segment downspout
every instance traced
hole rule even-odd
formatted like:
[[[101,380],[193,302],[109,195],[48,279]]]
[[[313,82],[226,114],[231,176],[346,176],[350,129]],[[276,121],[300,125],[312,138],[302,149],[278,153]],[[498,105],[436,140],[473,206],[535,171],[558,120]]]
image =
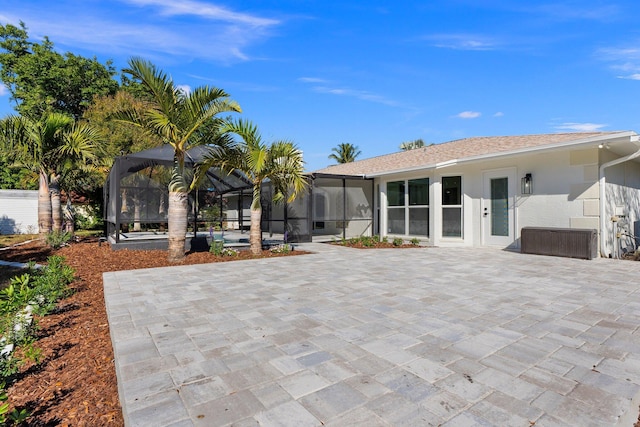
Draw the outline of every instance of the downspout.
[[[640,147],[636,144],[638,148],[634,153],[628,155],[602,164],[599,169],[599,185],[600,207],[600,253],[602,257],[606,257],[605,253],[606,211],[606,186],[605,169],[618,164],[626,162],[640,156]],[[631,142],[637,143],[639,139],[638,135],[630,137]]]

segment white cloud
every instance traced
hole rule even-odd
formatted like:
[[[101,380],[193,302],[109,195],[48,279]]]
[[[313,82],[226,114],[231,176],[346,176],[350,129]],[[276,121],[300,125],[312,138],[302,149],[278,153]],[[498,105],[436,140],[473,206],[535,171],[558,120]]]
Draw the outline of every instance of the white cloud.
[[[585,123],[566,122],[555,126],[556,130],[567,131],[590,132],[599,131],[603,128],[608,126],[607,124]]]
[[[431,41],[435,47],[462,50],[483,51],[494,50],[498,48],[500,44],[497,40],[482,35],[462,34],[437,34],[423,37],[423,39]]]
[[[4,84],[0,84],[0,96],[4,96],[8,94],[9,93],[8,90]]]
[[[172,0],[123,0],[127,3],[139,6],[150,6],[161,14],[166,16],[187,15],[192,15],[207,19],[246,24],[253,26],[269,26],[278,24],[279,21],[272,19],[258,17],[247,14],[240,13],[204,2],[192,1],[184,0],[180,1]]]
[[[481,116],[481,114],[480,112],[470,111],[463,111],[455,116],[455,117],[465,119],[473,119],[477,118]]]
[[[494,113],[493,117],[503,117],[504,115],[504,113],[502,112],[497,112],[495,113]]]
[[[313,90],[320,93],[325,93],[335,95],[352,97],[360,100],[372,102],[386,105],[391,106],[399,106],[398,102],[388,99],[383,96],[375,94],[370,92],[346,88],[334,88],[323,86],[315,86]]]
[[[321,78],[309,77],[301,77],[297,79],[297,80],[304,83],[327,83],[327,80]]]
[[[279,20],[237,12],[231,9],[215,6],[210,3],[195,1],[145,0],[122,0],[118,7],[103,6],[100,2],[90,3],[96,6],[70,10],[68,2],[63,2],[59,7],[48,10],[32,7],[28,4],[13,11],[2,10],[3,22],[17,25],[20,19],[28,24],[29,34],[34,40],[47,35],[60,51],[84,49],[98,55],[127,57],[142,56],[155,62],[164,61],[168,58],[189,59],[196,58],[225,63],[254,59],[247,52],[249,48],[271,37],[272,31],[281,24]],[[180,18],[185,15],[190,15],[189,19]]]
[[[630,46],[626,47],[607,48],[596,50],[596,57],[600,60],[611,63],[610,68],[619,72],[623,72],[624,74],[615,76],[618,78],[636,80],[640,80],[640,47]]]
[[[636,73],[626,76],[616,76],[621,79],[639,80],[640,80],[640,73]]]
[[[350,97],[370,102],[396,107],[401,106],[400,103],[377,94],[370,92],[348,88],[332,87],[327,85],[328,81],[320,78],[308,77],[302,77],[297,80],[304,83],[308,83],[312,86],[312,90],[319,93]]]
[[[177,89],[181,91],[186,95],[189,95],[191,92],[191,87],[188,85],[176,85]]]

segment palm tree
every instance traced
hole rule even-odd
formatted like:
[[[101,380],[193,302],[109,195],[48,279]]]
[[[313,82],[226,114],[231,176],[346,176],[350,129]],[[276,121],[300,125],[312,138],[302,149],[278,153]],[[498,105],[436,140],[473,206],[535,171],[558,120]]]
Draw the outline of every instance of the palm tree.
[[[261,215],[262,217],[261,190],[262,183],[268,180],[273,188],[273,201],[277,203],[285,200],[291,202],[306,189],[307,183],[304,173],[304,163],[302,153],[295,144],[289,141],[276,141],[269,145],[263,142],[256,126],[249,122],[240,119],[234,122],[229,122],[221,128],[221,132],[237,134],[241,139],[241,143],[222,150],[211,151],[209,155],[205,156],[205,161],[198,167],[202,172],[212,166],[217,166],[229,174],[235,170],[242,172],[252,184],[252,193],[250,235],[250,251],[255,254],[260,254],[262,249]]]
[[[174,161],[171,180],[169,184],[168,215],[168,235],[169,239],[168,258],[172,263],[184,259],[188,211],[188,193],[191,187],[189,183],[190,179],[185,168],[185,153],[193,146],[217,142],[208,138],[201,129],[214,130],[223,122],[216,115],[227,112],[241,112],[240,106],[228,98],[228,94],[221,89],[207,86],[199,87],[188,93],[176,86],[172,79],[149,62],[138,58],[132,58],[129,62],[129,68],[124,71],[140,82],[149,97],[146,106],[141,113],[135,109],[123,110],[114,114],[115,119],[142,127],[168,144],[174,149]]]
[[[337,147],[331,148],[334,153],[328,156],[327,158],[335,160],[338,164],[354,162],[361,153],[357,146],[355,146],[349,143],[340,143]]]
[[[425,145],[424,141],[421,139],[417,139],[415,140],[401,143],[399,147],[402,151],[409,151],[415,149],[424,147]]]
[[[0,122],[0,129],[3,147],[14,167],[21,167],[39,175],[38,215],[39,233],[43,235],[62,228],[62,217],[59,193],[60,176],[71,170],[87,167],[95,160],[99,135],[87,124],[76,124],[72,117],[59,113],[50,113],[44,115],[39,121],[23,116],[8,116]]]

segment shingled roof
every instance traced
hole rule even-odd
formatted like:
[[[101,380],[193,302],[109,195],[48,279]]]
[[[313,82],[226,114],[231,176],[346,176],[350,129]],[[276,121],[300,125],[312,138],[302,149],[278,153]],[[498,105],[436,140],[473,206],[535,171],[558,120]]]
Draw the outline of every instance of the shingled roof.
[[[515,153],[529,149],[551,147],[558,144],[589,143],[621,132],[582,132],[580,133],[563,133],[511,136],[479,137],[472,137],[428,146],[408,151],[403,151],[348,163],[335,165],[316,171],[316,173],[344,175],[373,175],[422,167],[426,168],[433,167],[444,162],[457,161],[462,161],[476,157]]]

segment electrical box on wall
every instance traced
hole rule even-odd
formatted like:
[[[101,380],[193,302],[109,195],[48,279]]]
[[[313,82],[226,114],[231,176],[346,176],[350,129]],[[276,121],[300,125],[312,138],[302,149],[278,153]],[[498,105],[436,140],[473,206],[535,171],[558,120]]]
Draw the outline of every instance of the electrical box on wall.
[[[615,216],[621,217],[625,217],[626,215],[626,210],[625,206],[621,206],[619,205],[615,207]]]

